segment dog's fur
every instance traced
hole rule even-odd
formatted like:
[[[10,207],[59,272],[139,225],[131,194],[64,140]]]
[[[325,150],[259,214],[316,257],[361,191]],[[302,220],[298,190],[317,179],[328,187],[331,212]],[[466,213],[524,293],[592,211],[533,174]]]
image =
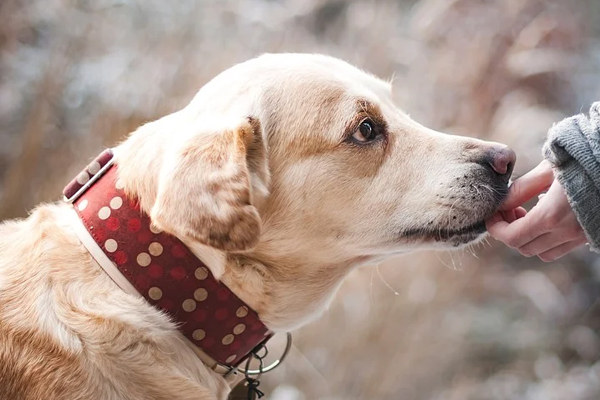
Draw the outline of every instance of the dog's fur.
[[[321,314],[345,276],[357,266],[417,248],[452,248],[472,242],[483,236],[482,221],[494,212],[506,192],[506,179],[489,168],[489,153],[500,145],[439,133],[419,125],[394,105],[390,85],[337,59],[323,55],[266,55],[231,68],[206,84],[186,108],[140,128],[115,150],[120,177],[129,195],[136,196],[156,227],[177,236],[207,263],[212,272],[260,315],[263,322],[276,333],[295,329]],[[93,260],[74,234],[69,206],[56,204],[38,206],[28,219],[6,222],[0,226],[0,399],[184,399],[195,400],[224,399],[229,389],[223,378],[207,369],[182,340],[171,322],[149,304],[120,290]],[[369,117],[379,134],[373,142],[362,144],[356,141],[360,122]]]

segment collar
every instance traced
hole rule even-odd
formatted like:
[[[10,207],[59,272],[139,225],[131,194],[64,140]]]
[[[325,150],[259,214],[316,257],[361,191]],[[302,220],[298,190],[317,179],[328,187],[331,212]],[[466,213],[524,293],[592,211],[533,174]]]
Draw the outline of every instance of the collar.
[[[151,224],[150,217],[140,209],[138,200],[127,197],[117,174],[117,167],[113,162],[113,152],[109,149],[103,152],[70,182],[63,191],[65,201],[72,204],[82,224],[75,231],[92,256],[118,286],[129,293],[143,297],[152,305],[166,313],[177,326],[192,348],[209,368],[226,375],[232,372],[258,348],[263,345],[273,334],[260,320],[256,312],[249,307],[226,286],[215,278],[205,264],[199,259],[176,237],[156,230]]]

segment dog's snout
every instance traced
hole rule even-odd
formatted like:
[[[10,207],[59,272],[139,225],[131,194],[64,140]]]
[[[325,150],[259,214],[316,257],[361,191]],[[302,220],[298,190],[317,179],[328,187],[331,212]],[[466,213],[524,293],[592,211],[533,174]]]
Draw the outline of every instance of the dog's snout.
[[[494,146],[489,149],[486,155],[486,161],[493,171],[499,175],[507,182],[510,178],[516,161],[516,155],[514,151],[508,147],[497,145],[499,146]]]

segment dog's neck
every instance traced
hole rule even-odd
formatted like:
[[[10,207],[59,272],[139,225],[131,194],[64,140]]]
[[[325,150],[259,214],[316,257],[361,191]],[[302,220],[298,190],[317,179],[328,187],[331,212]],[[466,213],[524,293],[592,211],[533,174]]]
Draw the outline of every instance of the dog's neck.
[[[294,263],[288,260],[273,260],[269,263],[259,261],[257,253],[243,256],[229,256],[222,280],[232,291],[251,306],[259,315],[262,321],[272,330],[276,332],[295,330],[316,317],[324,311],[342,282],[344,278],[359,260],[337,264],[322,264]]]
[[[190,250],[210,268],[214,276],[232,290],[240,299],[257,312],[265,325],[275,332],[293,331],[320,315],[324,311],[347,274],[356,266],[369,260],[366,258],[357,258],[330,264],[317,263],[307,257],[305,262],[301,261],[302,257],[284,257],[276,259],[270,258],[255,251],[242,254],[230,254],[190,241],[183,240]]]
[[[261,243],[252,251],[241,253],[229,253],[206,246],[188,238],[175,235],[190,248],[192,252],[208,266],[215,277],[226,285],[242,300],[257,312],[265,325],[274,332],[291,331],[314,319],[325,309],[347,274],[356,266],[370,260],[365,257],[339,259],[326,263],[308,255],[304,249],[298,249],[296,254],[289,251],[284,254],[274,254],[266,244]],[[119,175],[123,181],[126,193],[139,199],[141,209],[147,213],[151,210],[157,195],[156,190],[163,155],[149,135],[157,131],[150,131],[141,141],[134,134],[125,142],[115,149],[115,161],[119,166]]]

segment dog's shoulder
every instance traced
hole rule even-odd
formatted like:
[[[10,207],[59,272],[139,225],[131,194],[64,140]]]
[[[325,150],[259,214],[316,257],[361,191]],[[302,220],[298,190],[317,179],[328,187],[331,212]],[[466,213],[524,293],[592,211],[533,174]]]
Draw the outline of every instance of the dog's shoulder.
[[[164,315],[140,298],[126,294],[106,275],[81,243],[73,229],[77,217],[69,206],[52,204],[37,207],[26,219],[10,221],[0,224],[0,399],[60,399],[123,398],[121,394],[127,393],[127,399],[168,399],[174,393],[181,393],[181,399],[213,399],[214,393],[225,393],[225,383],[209,372],[177,334],[175,325]]]
[[[43,314],[51,306],[52,300],[51,278],[52,260],[44,256],[52,253],[52,248],[58,248],[63,240],[68,238],[63,235],[56,221],[60,214],[60,207],[52,205],[41,205],[26,219],[8,221],[0,224],[0,399],[27,399],[56,398],[83,399],[93,393],[81,393],[77,382],[82,382],[86,374],[75,351],[61,343],[45,330],[51,326],[41,327],[49,322]]]

